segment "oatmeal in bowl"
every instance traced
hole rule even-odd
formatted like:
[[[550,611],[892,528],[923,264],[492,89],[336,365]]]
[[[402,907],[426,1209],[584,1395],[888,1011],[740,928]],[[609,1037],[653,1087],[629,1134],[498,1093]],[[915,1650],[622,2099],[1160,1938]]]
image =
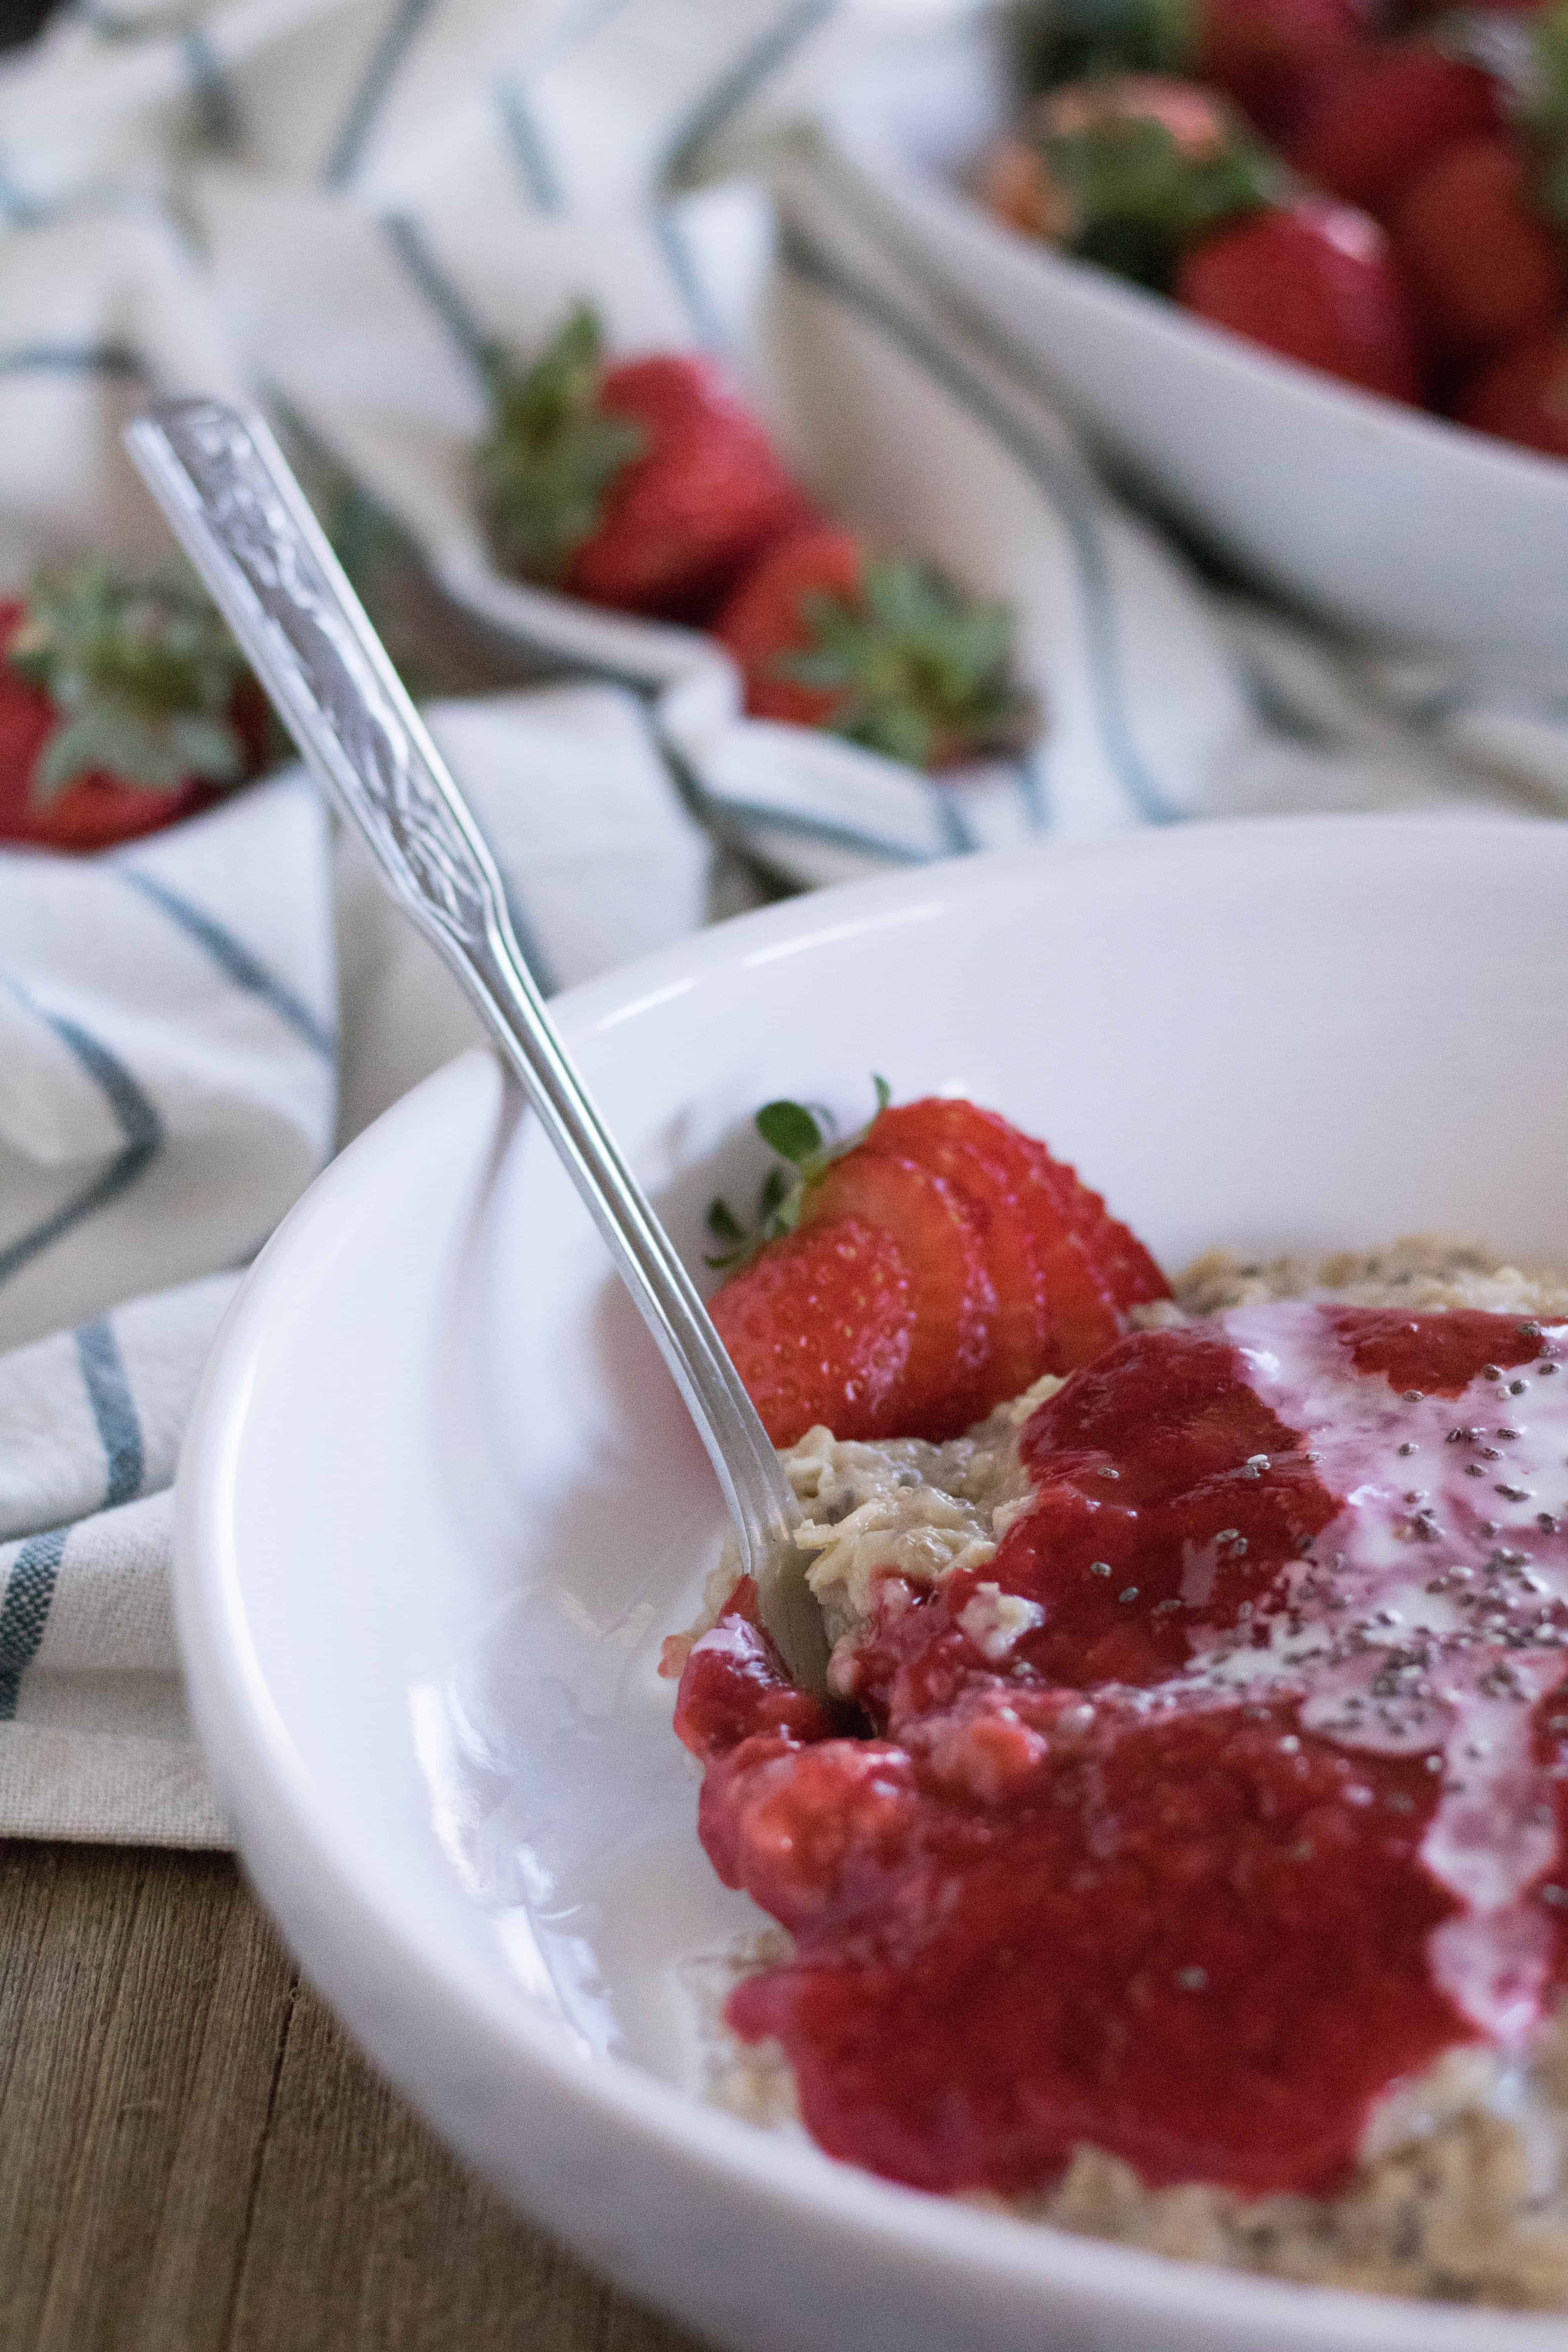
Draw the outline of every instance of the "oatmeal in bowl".
[[[665,1644],[679,1737],[704,1768],[699,1832],[719,1876],[748,1893],[783,1932],[704,1972],[713,2096],[889,2179],[1108,2240],[1300,2281],[1514,2308],[1568,2308],[1568,1276],[1513,1266],[1485,1248],[1424,1237],[1330,1258],[1202,1256],[1172,1284],[1073,1172],[994,1114],[956,1099],[888,1108],[837,1153],[770,1107],[760,1124],[797,1165],[763,1195],[763,1231],[714,1298],[715,1318],[786,1462],[831,1654],[826,1697],[793,1686],[732,1561],[715,1570],[698,1623]]]

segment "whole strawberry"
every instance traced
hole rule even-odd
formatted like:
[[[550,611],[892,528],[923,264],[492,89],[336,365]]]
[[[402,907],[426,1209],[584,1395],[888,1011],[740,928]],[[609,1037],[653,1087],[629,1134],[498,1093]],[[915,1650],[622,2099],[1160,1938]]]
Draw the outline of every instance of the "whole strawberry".
[[[1364,31],[1366,11],[1358,0],[1203,0],[1197,10],[1188,69],[1226,92],[1258,127],[1272,136],[1288,136],[1299,121],[1317,84],[1354,58]]]
[[[1191,249],[1182,263],[1175,288],[1177,300],[1195,314],[1287,357],[1374,393],[1411,403],[1420,396],[1420,374],[1408,307],[1383,232],[1370,216],[1329,200],[1310,197],[1260,212],[1220,230]]]
[[[1158,75],[1132,74],[1068,83],[1037,102],[1023,129],[994,148],[983,169],[980,194],[999,215],[1140,284],[1167,290],[1184,244],[1218,223],[1271,202],[1283,185],[1279,168],[1223,97],[1193,83]]]
[[[1568,282],[1561,237],[1535,201],[1528,157],[1511,139],[1495,133],[1460,142],[1443,151],[1406,185],[1391,217],[1391,233],[1398,260],[1430,341],[1443,354],[1480,354],[1553,320],[1562,305]]]
[[[1073,79],[1137,71],[1185,76],[1210,85],[1241,107],[1252,122],[1273,136],[1291,129],[1316,81],[1352,53],[1363,37],[1368,13],[1364,0],[1037,0],[1016,13],[1014,42],[1016,68],[1026,90],[1047,89]]]
[[[268,731],[266,707],[237,648],[200,586],[182,564],[137,573],[94,557],[37,573],[23,598],[0,601],[0,839],[64,849],[94,850],[155,829],[210,801],[215,790],[239,782],[259,767]]]
[[[1451,412],[1458,422],[1552,457],[1568,459],[1568,329],[1559,326],[1532,330],[1486,362],[1461,387]]]
[[[479,499],[497,559],[505,571],[616,609],[684,621],[701,620],[754,553],[808,511],[805,495],[784,469],[763,429],[712,361],[696,355],[659,354],[608,364],[596,314],[582,303],[538,357],[523,362],[498,347],[488,361],[493,421],[475,457]]]
[[[733,655],[744,676],[747,709],[754,716],[826,729],[919,768],[938,769],[990,749],[1016,746],[1028,729],[1033,708],[1013,683],[1010,656],[1011,614],[1003,604],[968,601],[931,568],[907,560],[875,555],[853,530],[816,523],[785,537],[762,557],[718,616],[713,632]]]
[[[1309,181],[1386,221],[1390,205],[1411,179],[1443,150],[1463,140],[1499,130],[1502,118],[1495,79],[1472,62],[1444,53],[1426,41],[1409,40],[1372,45],[1353,55],[1324,79],[1306,114],[1291,150],[1292,158]]]

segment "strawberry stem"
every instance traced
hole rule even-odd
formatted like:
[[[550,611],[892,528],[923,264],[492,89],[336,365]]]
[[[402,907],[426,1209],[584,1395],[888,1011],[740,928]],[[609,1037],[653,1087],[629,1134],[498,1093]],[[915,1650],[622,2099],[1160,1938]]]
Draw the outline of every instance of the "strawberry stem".
[[[871,1118],[842,1142],[831,1140],[823,1127],[834,1125],[830,1113],[782,1097],[763,1106],[752,1120],[758,1134],[785,1165],[771,1167],[763,1180],[752,1224],[744,1224],[721,1196],[711,1201],[706,1217],[707,1228],[723,1253],[703,1260],[710,1268],[733,1267],[749,1261],[769,1242],[795,1230],[807,1195],[827,1167],[863,1141],[892,1097],[886,1079],[873,1076],[876,1108]]]
[[[1219,223],[1279,200],[1287,181],[1282,168],[1263,146],[1237,122],[1211,155],[1185,152],[1168,124],[1146,116],[1109,112],[1082,128],[1044,133],[1038,144],[1051,178],[1061,193],[1072,228],[1065,241],[1069,250],[1135,283],[1168,292],[1184,247]]]
[[[515,575],[552,584],[562,579],[574,554],[599,527],[606,494],[627,464],[644,453],[647,438],[639,425],[602,412],[598,404],[604,373],[604,340],[598,316],[587,302],[578,302],[542,352],[527,361],[496,342],[483,355],[492,419],[474,459],[480,508],[499,564]]]
[[[867,559],[855,601],[820,593],[802,598],[801,618],[810,636],[807,649],[778,656],[778,674],[839,698],[826,724],[835,733],[914,766],[930,768],[987,749],[1013,748],[1026,737],[1034,716],[1033,704],[1016,688],[1011,676],[1012,614],[1004,603],[967,601],[934,569],[902,559]]]
[[[24,614],[5,652],[12,670],[47,695],[61,716],[29,779],[34,803],[47,804],[84,774],[99,772],[135,789],[164,793],[194,779],[216,785],[237,782],[246,772],[246,750],[231,716],[236,691],[248,673],[242,655],[192,572],[178,560],[139,573],[96,557],[39,572],[28,585]]]

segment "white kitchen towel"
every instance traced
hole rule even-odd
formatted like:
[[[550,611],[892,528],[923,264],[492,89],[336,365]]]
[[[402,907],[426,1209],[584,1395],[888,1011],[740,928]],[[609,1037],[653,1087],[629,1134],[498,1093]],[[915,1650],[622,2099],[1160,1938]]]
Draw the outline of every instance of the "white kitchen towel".
[[[249,1256],[329,1153],[334,1129],[336,1009],[326,827],[316,796],[300,782],[265,785],[202,817],[112,855],[83,859],[22,851],[0,856],[0,1347],[32,1338],[137,1291],[180,1281]]]
[[[386,901],[357,842],[332,838],[314,793],[296,770],[200,818],[108,856],[71,859],[34,852],[0,853],[0,1832],[201,1844],[224,1842],[181,1699],[169,1596],[172,1477],[184,1420],[218,1320],[246,1263],[333,1148],[479,1034],[467,1001],[433,953]],[[637,697],[617,687],[584,684],[435,706],[428,716],[494,846],[531,961],[547,987],[578,980],[695,929],[706,910],[710,844],[682,806]]]
[[[208,1845],[227,1842],[186,1715],[172,1611],[169,1571],[173,1476],[179,1444],[205,1356],[239,1277],[225,1273],[140,1299],[0,1358],[0,1825],[6,1834]]]

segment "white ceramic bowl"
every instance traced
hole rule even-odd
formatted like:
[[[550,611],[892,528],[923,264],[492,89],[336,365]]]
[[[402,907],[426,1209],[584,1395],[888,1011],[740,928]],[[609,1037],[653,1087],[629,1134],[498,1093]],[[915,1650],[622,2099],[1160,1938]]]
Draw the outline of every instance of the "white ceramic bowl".
[[[652,1672],[660,1633],[682,1622],[720,1530],[717,1492],[673,1391],[564,1180],[483,1055],[440,1072],[347,1150],[290,1215],[242,1291],[206,1377],[181,1475],[178,1601],[197,1717],[249,1871],[307,1968],[377,2063],[503,2190],[628,2287],[749,2352],[1518,2352],[1563,2344],[1563,2322],[1421,2307],[1236,2277],[1022,2225],[880,2183],[699,2104],[694,2032],[677,1972],[758,1919],[714,1881],[694,1835],[695,1780],[668,1729],[670,1692]],[[742,1125],[759,1100],[787,1091],[862,1116],[877,1068],[904,1095],[951,1087],[1001,1107],[1072,1157],[1169,1262],[1211,1242],[1325,1246],[1446,1225],[1533,1255],[1568,1248],[1568,830],[1503,822],[1355,818],[1191,829],[1019,857],[966,860],[768,909],[560,1000],[560,1020],[612,1121],[694,1259],[708,1195],[756,1167]]]
[[[964,190],[974,161],[1011,105],[985,24],[973,21],[902,47],[840,93],[830,113],[831,136],[879,225],[1044,385],[1133,482],[1260,582],[1304,600],[1332,620],[1384,636],[1487,653],[1504,667],[1551,661],[1561,670],[1568,640],[1568,466],[1356,389],[1263,351],[1097,268],[1064,257],[993,220]]]

